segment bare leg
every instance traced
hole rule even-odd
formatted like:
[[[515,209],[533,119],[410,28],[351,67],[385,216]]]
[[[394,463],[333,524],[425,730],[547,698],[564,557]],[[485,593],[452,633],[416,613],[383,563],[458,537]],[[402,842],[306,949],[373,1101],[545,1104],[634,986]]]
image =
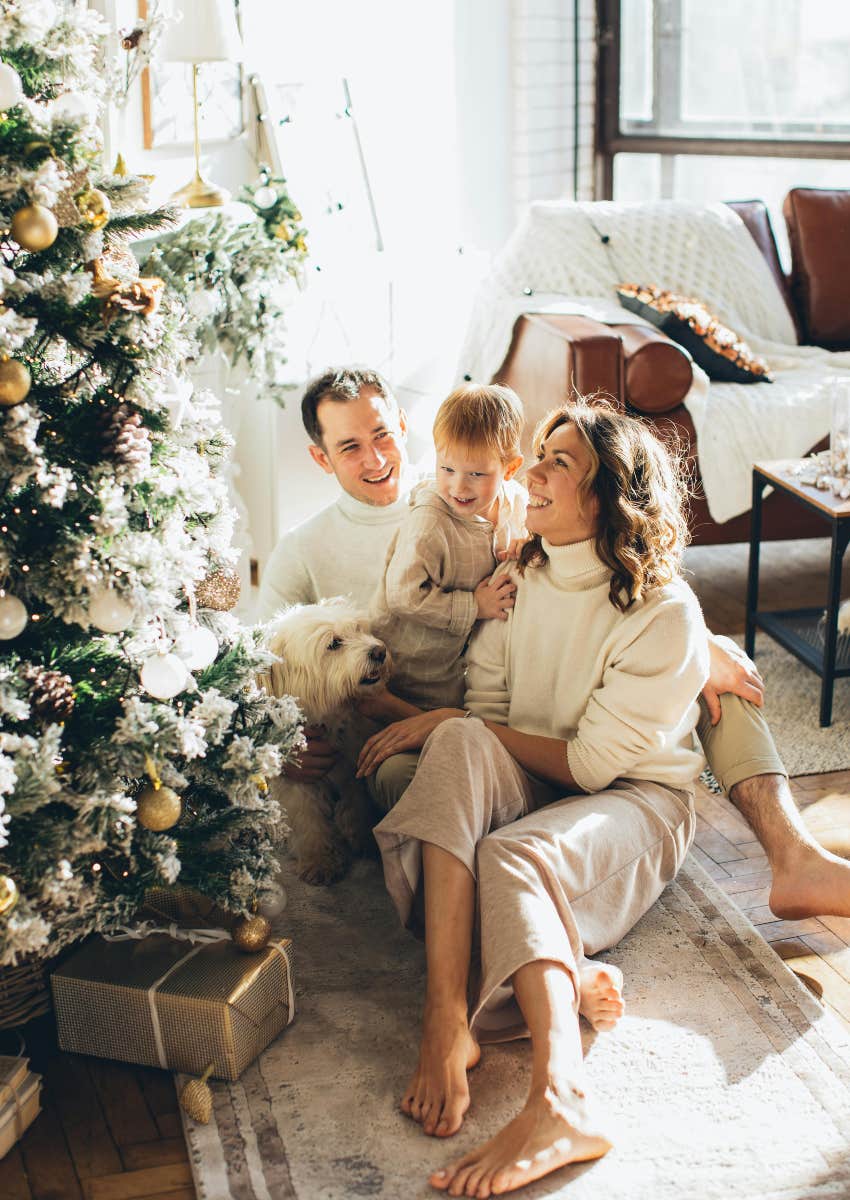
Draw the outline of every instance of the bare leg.
[[[766,853],[773,875],[769,905],[777,918],[792,919],[824,915],[850,916],[850,862],[823,849],[807,830],[791,794],[787,779],[783,775],[768,774],[750,777],[731,788],[730,797],[752,828]]]
[[[479,1060],[480,1050],[469,1029],[467,992],[475,899],[475,880],[459,858],[436,846],[425,842],[422,847],[425,901],[427,979],[422,1038],[418,1065],[401,1101],[402,1110],[421,1124],[426,1134],[445,1137],[456,1133],[469,1106],[469,1090],[466,1072]]]
[[[532,1038],[533,1059],[530,1092],[523,1110],[492,1139],[429,1178],[431,1185],[453,1196],[477,1197],[481,1200],[519,1188],[567,1164],[602,1157],[612,1146],[588,1115],[583,1084],[582,1050],[576,1010],[576,992],[572,977],[562,964],[544,960],[526,964],[512,977],[514,991]]]

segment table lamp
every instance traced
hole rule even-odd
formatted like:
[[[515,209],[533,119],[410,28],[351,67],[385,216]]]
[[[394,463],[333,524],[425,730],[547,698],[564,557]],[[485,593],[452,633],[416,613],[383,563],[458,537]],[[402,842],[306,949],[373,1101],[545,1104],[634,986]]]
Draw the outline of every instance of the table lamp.
[[[195,169],[193,179],[172,195],[174,203],[190,208],[203,208],[223,205],[230,197],[225,189],[203,179],[200,172],[200,155],[198,77],[200,64],[208,62],[241,60],[242,44],[236,20],[233,0],[179,0],[175,6],[175,16],[182,14],[182,19],[170,23],[165,32],[161,45],[160,56],[165,62],[187,62],[192,64]]]

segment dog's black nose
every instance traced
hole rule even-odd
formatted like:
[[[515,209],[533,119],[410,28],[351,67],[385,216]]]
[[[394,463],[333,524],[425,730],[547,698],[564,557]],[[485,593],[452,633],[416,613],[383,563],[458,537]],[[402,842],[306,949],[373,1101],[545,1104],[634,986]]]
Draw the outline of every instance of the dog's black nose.
[[[384,662],[386,658],[386,649],[382,646],[376,646],[371,649],[369,655],[370,660],[376,663],[380,664]]]

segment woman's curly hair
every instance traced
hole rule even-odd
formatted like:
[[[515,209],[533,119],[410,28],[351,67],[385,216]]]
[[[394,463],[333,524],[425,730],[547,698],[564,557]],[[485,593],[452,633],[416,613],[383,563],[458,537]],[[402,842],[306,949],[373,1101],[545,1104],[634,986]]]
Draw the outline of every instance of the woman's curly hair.
[[[571,423],[577,430],[590,453],[591,467],[579,486],[580,505],[592,496],[598,503],[598,518],[595,539],[596,554],[612,570],[609,597],[613,605],[623,612],[645,593],[671,581],[678,572],[688,533],[685,513],[688,494],[688,473],[680,451],[663,445],[646,423],[617,409],[596,396],[591,403],[581,398],[549,413],[537,427],[533,441],[535,453],[540,456],[542,445],[557,428]],[[542,565],[548,560],[538,535],[525,544],[518,561],[521,573],[530,565]]]

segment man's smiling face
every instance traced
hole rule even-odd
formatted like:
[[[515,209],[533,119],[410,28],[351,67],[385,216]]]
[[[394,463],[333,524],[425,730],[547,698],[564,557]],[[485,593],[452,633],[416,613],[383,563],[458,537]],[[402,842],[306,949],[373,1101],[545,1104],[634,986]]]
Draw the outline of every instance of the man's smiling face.
[[[335,474],[343,490],[359,501],[372,505],[385,506],[397,500],[400,492],[400,472],[407,461],[405,445],[406,424],[404,415],[394,402],[382,396],[372,388],[364,387],[355,401],[337,401],[329,398],[321,400],[317,407],[317,417],[322,433],[322,445],[310,445],[311,457],[328,473]]]

